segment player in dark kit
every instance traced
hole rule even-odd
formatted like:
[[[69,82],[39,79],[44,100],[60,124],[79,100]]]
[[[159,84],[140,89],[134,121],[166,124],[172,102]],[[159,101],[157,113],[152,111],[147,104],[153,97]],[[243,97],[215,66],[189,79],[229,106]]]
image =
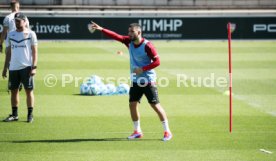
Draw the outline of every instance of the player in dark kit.
[[[157,88],[156,83],[156,74],[154,68],[160,65],[160,60],[158,55],[154,47],[151,42],[146,39],[142,37],[142,33],[140,25],[137,23],[133,23],[129,25],[128,32],[128,36],[123,36],[104,28],[93,22],[92,21],[91,27],[102,32],[109,37],[110,37],[125,44],[129,48],[130,62],[130,68],[132,85],[130,89],[129,96],[129,104],[131,116],[134,126],[134,130],[133,134],[128,137],[128,139],[134,139],[144,137],[140,125],[140,115],[138,109],[138,104],[144,94],[146,96],[149,103],[154,110],[158,115],[163,125],[164,131],[164,137],[161,139],[166,142],[172,138],[172,134],[169,128],[168,121],[166,114],[159,101]]]

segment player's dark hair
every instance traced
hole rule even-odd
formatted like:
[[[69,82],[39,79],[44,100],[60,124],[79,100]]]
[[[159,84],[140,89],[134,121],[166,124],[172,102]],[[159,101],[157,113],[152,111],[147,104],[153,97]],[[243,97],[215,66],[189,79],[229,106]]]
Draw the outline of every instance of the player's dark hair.
[[[128,26],[132,28],[137,28],[141,30],[141,27],[139,23],[132,23]]]
[[[19,4],[19,0],[13,0],[15,1],[11,1],[10,4],[11,7],[14,8],[16,4]]]

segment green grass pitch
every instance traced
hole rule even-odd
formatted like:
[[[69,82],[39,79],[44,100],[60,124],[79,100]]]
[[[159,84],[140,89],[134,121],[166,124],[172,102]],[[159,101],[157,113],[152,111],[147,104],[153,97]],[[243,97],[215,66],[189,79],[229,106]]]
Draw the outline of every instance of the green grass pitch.
[[[67,83],[62,87],[62,74],[70,74],[75,78],[80,77],[84,78],[93,74],[98,75],[104,78],[111,77],[129,77],[129,59],[126,47],[118,42],[111,41],[45,42],[40,41],[39,46],[39,60],[37,74],[35,78],[35,92],[36,100],[34,112],[34,121],[31,125],[26,123],[26,108],[24,92],[20,91],[19,121],[12,123],[0,122],[0,161],[130,161],[182,161],[186,160],[215,161],[227,160],[234,161],[268,161],[276,160],[276,41],[233,41],[233,91],[234,95],[233,104],[233,132],[229,134],[229,96],[222,94],[229,88],[216,86],[215,87],[197,86],[200,82],[194,83],[192,79],[199,78],[208,78],[213,74],[215,79],[220,78],[228,79],[228,60],[227,41],[153,41],[161,59],[161,65],[156,69],[158,77],[167,77],[170,83],[168,87],[159,87],[160,100],[168,115],[171,129],[175,137],[170,142],[162,142],[163,129],[157,116],[147,103],[145,96],[140,104],[141,126],[144,133],[144,138],[136,141],[129,141],[125,138],[133,131],[128,106],[128,96],[79,96],[79,87],[75,87],[75,82],[79,86],[83,80]],[[10,112],[10,98],[6,91],[7,80],[0,79],[0,118],[4,119]],[[47,87],[44,82],[44,78],[49,74],[53,74],[57,77],[58,81],[55,87]],[[188,84],[177,87],[177,74],[186,74]],[[2,68],[4,58],[4,54],[0,54],[0,64]],[[274,153],[268,154],[259,150],[264,149]],[[118,55],[116,51],[123,51],[123,56]]]

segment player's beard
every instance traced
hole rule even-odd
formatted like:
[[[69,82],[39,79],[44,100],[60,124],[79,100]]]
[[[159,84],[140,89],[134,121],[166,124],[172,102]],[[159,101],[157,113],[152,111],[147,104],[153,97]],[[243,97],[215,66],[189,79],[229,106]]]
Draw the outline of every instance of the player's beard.
[[[22,23],[22,19],[19,23],[16,21],[16,29],[20,31],[23,31],[25,26],[26,26],[25,20],[24,19]]]
[[[16,28],[19,30],[22,30],[24,28],[20,26]]]
[[[134,42],[134,40],[135,42],[138,38],[134,36],[130,36],[130,40]]]
[[[20,25],[22,24],[16,24],[17,31],[18,30],[22,30],[23,28],[24,27]]]

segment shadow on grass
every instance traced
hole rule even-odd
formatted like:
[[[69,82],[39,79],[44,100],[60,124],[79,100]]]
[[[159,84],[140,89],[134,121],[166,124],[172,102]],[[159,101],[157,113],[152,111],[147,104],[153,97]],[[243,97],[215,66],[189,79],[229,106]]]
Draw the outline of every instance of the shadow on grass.
[[[129,96],[126,94],[120,94],[106,95],[95,95],[81,94],[76,94],[76,93],[71,95],[76,96],[90,97],[104,97],[117,96]]]
[[[121,141],[131,141],[129,142],[134,141],[160,141],[160,139],[145,139],[129,140],[125,138],[101,138],[95,139],[91,138],[93,139],[68,139],[52,140],[24,140],[10,141],[13,143],[66,143],[83,142],[104,142]]]
[[[81,94],[73,94],[71,95],[76,96],[89,97],[99,97],[108,96],[112,96],[110,95],[95,95]]]
[[[93,95],[83,94],[75,93],[71,95],[76,96],[95,96]]]
[[[96,96],[94,95],[88,95],[76,94],[76,93],[71,95],[76,96],[87,96],[91,97],[92,96]]]

